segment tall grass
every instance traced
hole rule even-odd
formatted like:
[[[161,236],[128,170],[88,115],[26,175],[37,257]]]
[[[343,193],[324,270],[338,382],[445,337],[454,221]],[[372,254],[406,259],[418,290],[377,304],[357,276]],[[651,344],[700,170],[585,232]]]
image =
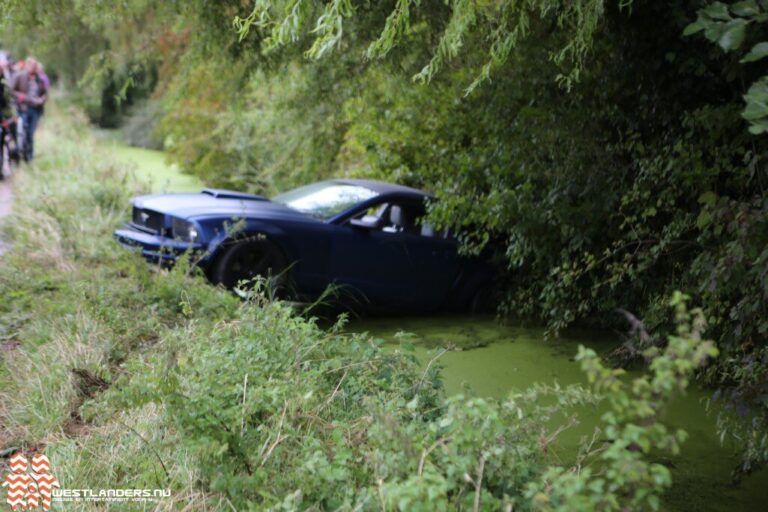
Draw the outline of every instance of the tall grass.
[[[39,134],[38,159],[14,176],[15,202],[12,215],[3,224],[3,238],[12,246],[0,262],[0,335],[7,348],[0,353],[0,448],[18,447],[31,450],[45,448],[56,464],[59,479],[71,485],[109,488],[142,480],[142,466],[155,457],[147,445],[160,434],[158,406],[149,406],[126,411],[101,421],[86,421],[83,408],[125,371],[124,362],[137,360],[178,326],[186,323],[180,304],[183,296],[191,297],[210,320],[234,312],[239,303],[229,295],[179,271],[174,274],[148,267],[140,258],[116,246],[111,232],[128,217],[129,197],[148,188],[135,180],[128,169],[98,145],[79,110],[53,106],[47,112]],[[194,467],[176,452],[174,471]],[[186,474],[184,482],[194,482],[194,477]],[[189,490],[191,496],[201,495],[199,490]]]

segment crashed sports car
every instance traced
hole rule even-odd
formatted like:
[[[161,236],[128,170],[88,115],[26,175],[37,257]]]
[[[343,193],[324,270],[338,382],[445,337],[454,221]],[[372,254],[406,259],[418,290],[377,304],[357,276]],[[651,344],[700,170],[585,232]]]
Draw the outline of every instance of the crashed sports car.
[[[225,190],[205,189],[198,193],[149,195],[133,198],[132,221],[114,234],[121,244],[138,250],[149,261],[171,264],[187,252],[211,281],[231,288],[260,276],[279,280],[281,293],[296,301],[314,301],[330,288],[341,298],[367,308],[428,311],[439,309],[485,309],[494,278],[493,266],[484,258],[467,258],[459,255],[456,242],[448,232],[438,232],[423,220],[427,203],[435,199],[430,194],[413,188],[367,180],[335,179],[301,187],[271,198]]]

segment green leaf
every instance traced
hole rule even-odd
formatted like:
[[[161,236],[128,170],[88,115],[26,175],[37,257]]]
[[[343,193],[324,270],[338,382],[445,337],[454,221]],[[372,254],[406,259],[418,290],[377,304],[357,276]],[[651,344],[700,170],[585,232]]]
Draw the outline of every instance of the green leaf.
[[[725,25],[725,29],[717,42],[726,51],[730,51],[738,49],[741,45],[745,36],[745,28],[747,22],[741,19],[730,21]]]
[[[699,203],[712,207],[716,204],[717,199],[717,195],[712,191],[708,191],[702,194],[701,194],[698,200]]]
[[[752,85],[744,97],[746,103],[746,107],[742,114],[745,119],[752,121],[756,121],[768,117],[768,80],[764,78]]]
[[[768,133],[768,120],[761,120],[757,121],[751,121],[751,125],[749,129],[749,132],[755,135],[759,135],[764,133]]]
[[[727,5],[721,2],[715,2],[700,11],[700,12],[712,19],[719,20],[728,21],[732,19],[729,13]]]
[[[657,211],[655,207],[649,207],[643,212],[643,216],[646,217],[652,217],[656,215]]]
[[[747,0],[738,2],[732,5],[730,9],[733,13],[739,16],[746,17],[750,17],[760,13],[759,8],[754,0]]]
[[[706,210],[700,212],[696,222],[697,227],[701,230],[705,229],[711,222],[711,214]]]
[[[702,22],[697,20],[696,22],[691,23],[685,28],[683,32],[683,36],[688,36],[699,32],[703,30],[706,26]]]
[[[748,54],[743,58],[741,60],[742,63],[753,62],[763,58],[763,57],[768,56],[768,42],[761,42],[756,44],[755,44]]]
[[[724,33],[726,29],[726,24],[719,22],[711,22],[705,25],[705,29],[704,34],[706,38],[710,41],[714,42],[718,42]]]

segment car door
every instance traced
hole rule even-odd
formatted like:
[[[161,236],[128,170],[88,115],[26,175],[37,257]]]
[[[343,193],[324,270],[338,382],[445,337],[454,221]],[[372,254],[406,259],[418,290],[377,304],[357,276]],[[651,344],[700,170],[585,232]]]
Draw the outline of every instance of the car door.
[[[439,236],[422,236],[422,229],[417,220],[424,212],[423,204],[412,201],[396,201],[388,200],[372,206],[372,210],[381,221],[379,226],[373,229],[355,226],[348,222],[338,226],[334,239],[329,268],[334,282],[341,286],[341,291],[357,293],[357,298],[375,305],[398,308],[433,309],[441,304],[455,277],[458,265],[454,243]]]
[[[460,264],[455,241],[446,237],[443,233],[437,233],[428,225],[417,225],[417,230],[404,233],[406,250],[416,271],[416,277],[412,293],[417,297],[420,304],[429,309],[436,309],[444,303],[458,275]]]
[[[408,255],[404,236],[400,233],[384,230],[384,224],[374,229],[361,228],[347,222],[336,226],[333,238],[329,267],[329,279],[338,286],[337,292],[345,298],[380,306],[390,307],[409,301],[408,293],[413,279],[415,270]],[[372,209],[383,208],[381,215],[386,215],[386,203],[372,205]]]
[[[436,231],[424,222],[425,206],[422,201],[416,202],[403,201],[393,203],[391,208],[400,208],[405,214],[404,218],[393,221],[401,231],[406,252],[415,276],[411,284],[411,294],[424,309],[435,309],[443,304],[456,279],[459,268],[459,259],[455,241]]]

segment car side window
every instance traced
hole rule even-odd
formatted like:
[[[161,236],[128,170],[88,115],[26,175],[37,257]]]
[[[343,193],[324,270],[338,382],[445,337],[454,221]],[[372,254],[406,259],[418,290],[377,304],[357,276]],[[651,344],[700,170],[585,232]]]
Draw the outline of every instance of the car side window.
[[[411,205],[399,203],[390,203],[385,213],[385,221],[382,231],[392,233],[400,233],[417,234],[417,223],[416,223],[418,211]]]
[[[402,202],[386,202],[371,207],[355,215],[354,219],[363,220],[370,224],[375,224],[379,226],[378,231],[386,233],[404,233],[417,236],[430,237],[444,237],[443,233],[436,232],[429,223],[424,222],[423,218],[426,212],[424,206],[416,203]]]
[[[444,238],[443,234],[436,231],[424,218],[426,214],[425,208],[422,204],[414,203],[391,203],[388,209],[388,221],[382,231],[407,233],[415,236]]]
[[[355,221],[364,221],[367,225],[378,226],[378,230],[384,227],[386,210],[388,206],[387,204],[378,204],[370,207],[356,214],[345,222],[349,225]]]

